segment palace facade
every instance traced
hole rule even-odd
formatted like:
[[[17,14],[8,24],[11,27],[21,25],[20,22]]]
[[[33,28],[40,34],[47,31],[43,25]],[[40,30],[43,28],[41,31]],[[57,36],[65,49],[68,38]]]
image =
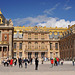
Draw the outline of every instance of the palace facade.
[[[0,12],[0,59],[2,59],[8,57],[12,57],[13,55],[13,37],[14,29],[13,24],[11,18],[8,22],[6,19],[3,15],[1,11]]]
[[[60,58],[64,59],[69,60],[75,59],[75,25],[72,25],[70,28],[70,24],[67,30],[65,30],[64,34],[63,32],[63,37],[60,38],[60,43],[59,41],[60,46],[59,44],[60,52]]]
[[[13,27],[13,24],[11,18],[8,22],[5,18],[1,12],[0,10],[0,58],[5,58],[10,57],[8,58],[12,57],[16,58],[20,57],[25,58],[25,57],[29,58],[38,57],[40,60],[43,57],[52,58],[53,56],[53,58],[57,57],[65,59],[73,59],[71,58],[75,57],[75,25],[71,25],[73,26],[67,28],[59,27],[60,28],[56,27],[55,28],[51,27],[39,27],[41,26],[37,27],[38,26],[30,27],[31,26],[27,27],[23,26],[24,27],[19,26],[15,27]]]

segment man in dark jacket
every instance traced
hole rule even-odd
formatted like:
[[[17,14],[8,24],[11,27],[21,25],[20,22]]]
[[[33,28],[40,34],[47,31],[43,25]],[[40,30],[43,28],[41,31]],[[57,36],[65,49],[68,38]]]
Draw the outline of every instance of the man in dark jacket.
[[[19,65],[19,69],[20,67],[20,65],[22,69],[22,59],[20,58],[18,59]]]
[[[27,68],[27,63],[28,61],[26,57],[24,60],[25,64],[25,68]]]
[[[38,70],[38,62],[39,62],[37,58],[35,60],[35,70]]]

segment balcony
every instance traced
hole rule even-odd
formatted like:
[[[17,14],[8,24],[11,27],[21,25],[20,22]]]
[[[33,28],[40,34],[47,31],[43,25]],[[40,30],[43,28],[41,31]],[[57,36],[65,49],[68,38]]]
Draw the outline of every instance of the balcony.
[[[8,44],[8,41],[0,41],[0,44]]]
[[[38,49],[33,48],[35,49],[30,48],[32,49],[27,49],[26,47],[25,51],[28,52],[47,52],[49,50],[47,48],[41,49],[38,48]]]

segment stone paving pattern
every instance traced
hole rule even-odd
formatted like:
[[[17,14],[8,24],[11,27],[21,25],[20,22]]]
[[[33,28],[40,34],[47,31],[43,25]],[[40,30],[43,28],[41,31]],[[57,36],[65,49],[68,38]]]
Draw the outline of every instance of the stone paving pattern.
[[[39,64],[39,69],[36,71],[35,69],[35,65],[31,65],[29,64],[26,70],[23,63],[23,68],[19,68],[19,66],[18,65],[13,67],[9,66],[10,67],[5,67],[2,65],[0,65],[0,72],[47,72],[58,71],[75,71],[75,66],[72,66],[72,64],[65,64],[62,66],[63,65],[56,66],[55,65],[52,69],[50,64]]]

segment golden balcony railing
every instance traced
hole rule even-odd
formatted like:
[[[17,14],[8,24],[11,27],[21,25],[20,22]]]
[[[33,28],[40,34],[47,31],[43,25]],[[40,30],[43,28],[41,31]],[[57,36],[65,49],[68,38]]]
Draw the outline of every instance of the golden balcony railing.
[[[38,49],[40,48],[36,49],[35,48],[33,49],[32,48],[30,49],[26,48],[26,50],[48,50],[47,48],[41,49],[42,48]]]
[[[8,44],[8,41],[0,41],[0,44]]]
[[[12,49],[15,51],[16,51],[16,49]]]

